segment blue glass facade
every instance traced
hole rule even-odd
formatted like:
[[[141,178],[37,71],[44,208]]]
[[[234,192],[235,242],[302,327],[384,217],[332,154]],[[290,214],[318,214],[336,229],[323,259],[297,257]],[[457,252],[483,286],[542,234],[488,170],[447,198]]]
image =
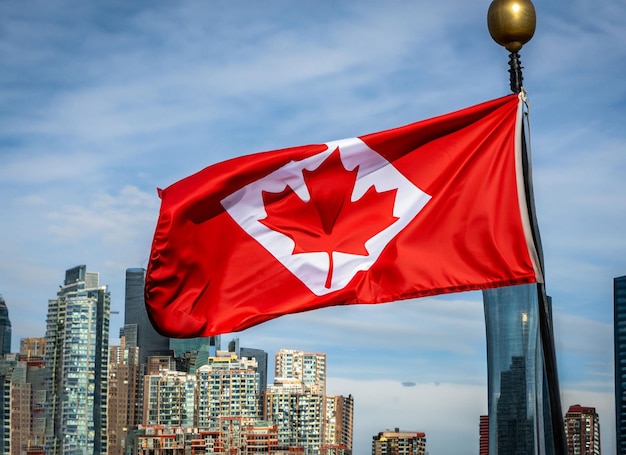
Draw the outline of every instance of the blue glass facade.
[[[489,455],[532,455],[553,453],[551,443],[546,448],[545,425],[550,425],[550,417],[544,415],[547,409],[544,395],[545,391],[545,381],[539,327],[539,311],[537,285],[521,285],[483,291],[486,325],[488,373],[489,443]]]
[[[4,298],[0,295],[0,355],[7,354],[11,352],[11,340],[12,334],[11,323],[9,319],[9,313]]]
[[[617,453],[623,454],[626,453],[626,276],[614,278],[614,345],[615,399],[616,445]]]
[[[209,363],[209,357],[216,355],[221,348],[221,336],[217,336],[179,339],[172,338],[168,340],[170,349],[173,353],[177,363],[177,369],[191,373],[195,373],[196,369]]]
[[[140,349],[140,365],[145,365],[148,356],[161,355],[168,355],[170,349],[169,342],[169,338],[158,333],[154,328],[149,318],[146,310],[144,296],[145,274],[145,269],[141,268],[128,268],[126,272],[125,290],[124,335],[126,336],[127,346],[132,347],[138,346]]]

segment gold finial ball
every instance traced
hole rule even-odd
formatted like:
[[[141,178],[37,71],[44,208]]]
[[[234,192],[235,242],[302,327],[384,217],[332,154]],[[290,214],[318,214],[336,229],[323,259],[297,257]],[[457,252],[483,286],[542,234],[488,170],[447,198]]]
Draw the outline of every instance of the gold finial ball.
[[[535,10],[531,0],[493,0],[489,8],[487,20],[489,32],[494,41],[503,46],[511,52],[519,51],[525,43],[531,39],[535,32],[536,20]]]

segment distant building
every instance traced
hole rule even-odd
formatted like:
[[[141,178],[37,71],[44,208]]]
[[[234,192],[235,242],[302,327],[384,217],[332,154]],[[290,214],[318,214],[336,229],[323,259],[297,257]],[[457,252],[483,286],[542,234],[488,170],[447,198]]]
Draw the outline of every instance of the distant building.
[[[4,359],[0,359],[0,454],[13,454],[44,455],[45,443],[45,422],[46,386],[48,378],[43,360],[39,358],[21,358],[16,354],[8,354]]]
[[[268,355],[264,350],[258,349],[253,348],[241,347],[237,355],[241,358],[254,358],[257,362],[257,370],[259,374],[259,393],[263,393],[267,387],[267,377]]]
[[[9,319],[9,314],[7,306],[4,299],[0,294],[0,355],[5,356],[3,355],[7,354],[11,352],[11,335],[12,337],[11,323]]]
[[[147,358],[147,362],[145,368],[145,375],[154,375],[158,374],[163,371],[170,370],[177,371],[176,367],[176,363],[174,359],[170,356],[151,356]]]
[[[353,397],[325,396],[325,355],[283,350],[279,359],[279,372],[295,376],[278,378],[263,394],[259,389],[258,356],[265,360],[264,351],[239,349],[256,356],[238,357],[235,352],[219,351],[213,356],[208,357],[204,365],[196,366],[194,374],[176,370],[180,363],[169,356],[148,356],[143,389],[143,423],[130,433],[130,439],[135,439],[131,446],[143,453],[161,453],[149,449],[164,448],[182,450],[183,446],[195,453],[224,453],[294,455],[348,455],[352,454]],[[259,405],[261,395],[264,406]]]
[[[140,425],[135,432],[132,447],[132,454],[147,455],[219,454],[236,453],[242,455],[298,455],[303,452],[292,450],[282,450],[278,448],[277,431],[277,426],[269,422],[258,421],[251,425],[244,425],[240,431],[233,431],[235,425],[225,425],[223,429],[206,430],[198,428],[182,427],[169,427],[161,425]],[[233,438],[244,442],[242,447],[232,447]],[[236,419],[225,419],[225,422],[232,422]]]
[[[18,453],[27,446],[31,435],[31,406],[32,390],[31,385],[27,380],[27,366],[25,362],[20,362],[14,368],[11,375],[10,386],[10,414],[9,423],[10,433],[11,453]]]
[[[265,394],[264,413],[264,420],[273,421],[278,425],[278,442],[280,448],[303,447],[303,454],[318,454],[321,448],[324,435],[323,427],[325,415],[326,397],[319,393],[309,393],[300,379],[292,378],[275,378],[274,385],[269,385]]]
[[[240,347],[238,338],[235,338],[228,343],[228,352],[235,353],[240,359],[251,358],[255,359],[257,363],[258,383],[258,397],[259,399],[258,408],[261,415],[263,414],[263,401],[262,397],[267,388],[268,356],[267,352],[260,349]]]
[[[11,444],[11,430],[12,396],[11,392],[12,388],[12,378],[14,370],[17,365],[17,361],[11,355],[10,358],[0,358],[0,448],[4,454],[12,449]]]
[[[143,423],[150,425],[162,425],[170,427],[194,427],[195,409],[196,376],[184,372],[164,370],[159,373],[144,376],[143,401]]]
[[[20,358],[43,358],[45,355],[46,341],[45,337],[30,337],[26,338],[22,338],[20,341]]]
[[[615,402],[616,442],[617,453],[622,454],[626,454],[626,276],[622,276],[614,278],[614,366]]]
[[[144,297],[145,275],[145,269],[141,268],[129,268],[126,270],[125,293],[124,326],[122,332],[126,339],[126,345],[129,347],[139,346],[140,350],[140,365],[145,365],[147,357],[158,355],[168,355],[170,350],[169,342],[169,338],[158,333],[154,328],[147,313]]]
[[[139,347],[127,347],[125,337],[121,337],[119,346],[110,346],[109,367],[108,396],[107,405],[108,455],[125,455],[129,431],[137,425],[138,410],[141,406],[138,395],[139,385],[141,381],[139,373]]]
[[[320,394],[324,395],[326,390],[326,354],[320,353],[310,353],[297,350],[281,349],[275,356],[275,378],[286,378],[299,379],[305,387],[307,392]]]
[[[106,286],[100,286],[98,273],[87,271],[84,264],[65,271],[65,279],[57,294],[57,298],[49,301],[46,323],[46,364],[51,373],[47,401],[47,453],[51,455],[73,453],[107,454],[107,430],[106,411],[107,391],[110,303],[110,294]]]
[[[209,358],[216,355],[220,348],[221,337],[219,335],[210,337],[184,338],[179,339],[174,338],[169,339],[169,347],[176,361],[176,370],[187,372],[194,375],[198,367],[208,364]]]
[[[295,350],[281,349],[275,356],[275,373],[274,384],[268,386],[264,394],[263,419],[276,423],[278,430],[278,447],[282,450],[290,450],[290,453],[337,455],[352,454],[353,397],[326,396],[326,355],[321,353],[311,353]]]
[[[393,431],[383,431],[374,436],[372,442],[372,455],[425,455],[426,439],[425,433],[421,432],[414,432],[400,431],[398,427]]]
[[[480,415],[479,436],[479,455],[489,455],[489,419],[488,415]]]
[[[325,454],[329,452],[334,454],[352,454],[353,438],[354,401],[352,395],[346,397],[342,396],[327,396],[324,414],[324,435],[322,443],[322,453]]]
[[[228,352],[232,352],[238,355],[239,358],[254,358],[257,362],[257,370],[259,374],[259,392],[263,393],[267,387],[268,355],[266,351],[259,349],[243,347],[239,347],[239,339],[235,338],[228,343]]]
[[[564,423],[569,455],[601,455],[600,436],[600,429],[599,418],[594,407],[585,407],[577,404],[571,406],[565,416]]]
[[[215,429],[221,427],[225,419],[237,418],[237,426],[251,424],[261,416],[258,405],[258,380],[257,363],[254,358],[239,359],[235,353],[228,355],[210,357],[208,364],[202,366],[196,370],[198,388],[197,419],[197,427],[204,429]],[[241,445],[244,441],[238,441],[237,446]]]
[[[253,426],[249,426],[244,429],[244,435],[246,451],[245,453],[250,455],[271,454],[279,455],[278,442],[278,426],[272,423],[261,421],[257,421]]]

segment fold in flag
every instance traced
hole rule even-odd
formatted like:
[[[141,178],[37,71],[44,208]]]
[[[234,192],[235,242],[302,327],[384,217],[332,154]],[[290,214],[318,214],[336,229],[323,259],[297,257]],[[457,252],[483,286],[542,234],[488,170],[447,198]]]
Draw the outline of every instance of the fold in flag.
[[[430,295],[498,287],[542,281],[528,214],[522,162],[522,100],[516,95],[510,95],[449,114],[381,132],[354,138],[249,155],[215,164],[160,191],[161,205],[146,276],[145,293],[148,312],[157,330],[169,337],[199,337],[238,331],[282,315],[336,305],[381,303]]]

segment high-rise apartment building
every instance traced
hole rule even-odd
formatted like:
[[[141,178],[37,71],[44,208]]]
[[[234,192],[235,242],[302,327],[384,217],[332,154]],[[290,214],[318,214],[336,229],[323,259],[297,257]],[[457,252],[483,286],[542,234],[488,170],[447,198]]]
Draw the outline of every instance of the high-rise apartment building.
[[[622,454],[626,454],[626,276],[622,276],[614,278],[614,368],[615,402],[616,442],[617,453]]]
[[[28,447],[27,453],[30,455],[43,455],[44,453],[46,438],[46,417],[47,393],[49,382],[49,372],[45,365],[44,356],[34,356],[28,357],[23,361],[27,364],[26,376],[26,380],[31,389],[31,397],[30,408],[31,414],[30,423],[31,421],[30,435],[27,443]]]
[[[18,364],[14,356],[9,356],[0,359],[0,449],[6,453],[13,449],[11,445],[12,409],[12,390],[14,387],[13,374]]]
[[[150,425],[162,425],[170,427],[195,427],[195,410],[196,376],[184,372],[163,370],[159,373],[144,376],[143,403],[143,422]]]
[[[19,362],[12,370],[10,384],[10,412],[9,422],[10,436],[10,453],[19,453],[23,451],[27,448],[31,435],[31,400],[32,392],[31,385],[27,380],[27,367],[26,362]]]
[[[42,356],[32,356],[12,354],[7,354],[0,362],[0,453],[15,454],[43,455],[45,447],[45,418],[46,386],[48,382],[48,376]]]
[[[274,385],[269,385],[265,394],[264,413],[264,420],[275,422],[278,427],[278,446],[284,450],[302,448],[304,454],[310,455],[319,453],[324,439],[325,396],[319,393],[310,393],[299,378],[275,378]]]
[[[297,350],[281,349],[275,356],[275,378],[286,378],[299,379],[309,393],[325,394],[326,388],[326,354],[320,353],[310,353]]]
[[[281,349],[276,355],[274,384],[267,387],[263,402],[264,419],[275,423],[278,428],[278,447],[284,450],[299,451],[304,454],[351,453],[352,448],[353,401],[352,396],[346,397],[339,396],[335,397],[326,396],[326,354],[311,353],[295,350]]]
[[[9,316],[8,308],[4,299],[0,294],[0,357],[11,352],[11,337],[12,335],[11,324]]]
[[[236,418],[242,425],[251,424],[261,417],[258,405],[258,375],[256,358],[245,358],[239,359],[235,353],[230,355],[210,357],[208,364],[202,366],[196,370],[198,388],[197,417],[197,427],[204,429],[220,428],[221,423],[226,419]]]
[[[322,443],[322,453],[326,453],[326,449],[336,449],[335,453],[351,453],[352,447],[354,403],[352,395],[346,397],[342,396],[327,396],[324,414],[324,435]]]
[[[228,352],[235,353],[241,358],[254,358],[257,363],[258,381],[259,379],[258,390],[258,408],[261,415],[263,414],[263,395],[267,388],[268,356],[267,352],[260,349],[240,347],[238,338],[235,338],[228,343]]]
[[[259,374],[259,393],[263,393],[267,387],[267,377],[268,355],[266,351],[254,348],[240,347],[238,338],[235,338],[228,343],[228,352],[235,353],[240,358],[254,358],[257,362],[257,370]]]
[[[46,325],[46,364],[50,371],[51,378],[48,389],[46,444],[48,453],[52,455],[74,453],[107,454],[107,430],[106,408],[107,394],[108,352],[110,305],[110,294],[106,286],[100,286],[98,273],[88,272],[85,264],[66,270],[64,283],[57,292],[57,298],[49,301]]]
[[[571,406],[565,416],[564,421],[569,455],[601,455],[599,417],[594,407],[585,407],[577,404]]]
[[[383,431],[374,436],[372,442],[372,455],[425,455],[426,440],[425,433],[421,432],[414,432],[400,431],[398,427],[393,431]]]
[[[129,431],[138,425],[137,418],[141,404],[138,399],[139,386],[141,382],[139,372],[139,347],[127,347],[125,337],[121,337],[119,346],[110,346],[107,415],[108,422],[107,426],[108,434],[108,455],[125,455],[128,435]]]

